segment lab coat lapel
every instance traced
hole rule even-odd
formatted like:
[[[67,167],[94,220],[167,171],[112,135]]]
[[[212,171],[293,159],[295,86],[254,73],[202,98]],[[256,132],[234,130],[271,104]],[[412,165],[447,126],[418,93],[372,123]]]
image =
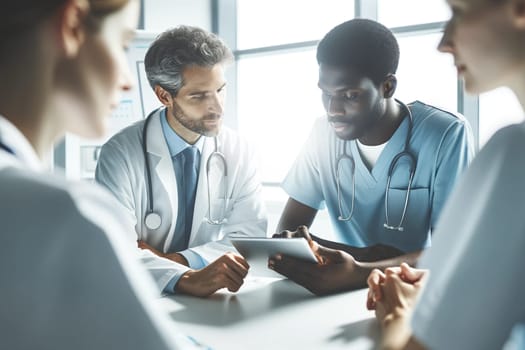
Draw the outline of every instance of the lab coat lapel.
[[[159,179],[167,193],[170,203],[172,213],[168,237],[165,242],[165,250],[170,246],[175,229],[176,221],[178,210],[178,203],[177,182],[174,171],[172,160],[170,156],[168,147],[164,138],[160,119],[161,115],[161,111],[160,110],[152,116],[153,120],[150,121],[147,132],[147,146],[148,154],[153,155],[160,158],[154,169],[152,174],[153,180],[153,188],[156,185],[155,178]],[[162,204],[157,202],[156,205],[160,205]]]
[[[218,182],[221,178],[215,175],[219,172],[213,168],[217,165],[212,164],[209,172],[210,176],[210,182],[208,185],[207,172],[207,162],[211,154],[215,149],[213,137],[206,137],[204,141],[203,149],[200,161],[199,175],[193,219],[192,224],[192,230],[189,243],[191,245],[201,225],[207,218],[209,207],[208,192],[208,188],[212,189],[217,188]],[[212,193],[212,200],[213,198],[213,191]]]

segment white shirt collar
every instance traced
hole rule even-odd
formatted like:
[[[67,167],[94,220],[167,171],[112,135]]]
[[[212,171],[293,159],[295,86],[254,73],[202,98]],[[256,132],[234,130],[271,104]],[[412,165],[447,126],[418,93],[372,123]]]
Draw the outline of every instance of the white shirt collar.
[[[0,141],[13,150],[17,159],[26,167],[35,171],[43,171],[44,169],[41,161],[33,148],[25,136],[7,119],[0,115]]]

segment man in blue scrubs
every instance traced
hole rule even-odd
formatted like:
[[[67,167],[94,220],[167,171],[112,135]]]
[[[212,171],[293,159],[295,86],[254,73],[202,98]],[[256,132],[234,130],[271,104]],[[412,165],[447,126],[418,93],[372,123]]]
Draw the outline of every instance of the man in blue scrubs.
[[[323,246],[315,249],[336,248],[348,253],[329,251],[333,256],[320,265],[307,265],[288,257],[278,256],[270,261],[270,266],[318,294],[363,287],[372,268],[385,268],[405,261],[414,264],[422,250],[431,245],[431,235],[443,206],[458,177],[471,161],[474,151],[470,128],[464,118],[418,101],[406,105],[394,97],[397,81],[395,76],[399,58],[399,47],[392,32],[379,23],[364,19],[355,19],[336,26],[319,43],[317,53],[319,68],[319,86],[327,116],[317,120],[305,145],[282,185],[290,197],[279,222],[277,232],[285,230],[294,231],[300,225],[306,225],[295,232],[283,232],[280,236],[309,235],[307,228],[311,225],[318,211],[327,207],[337,243],[322,238],[327,234],[319,231],[312,239]]]

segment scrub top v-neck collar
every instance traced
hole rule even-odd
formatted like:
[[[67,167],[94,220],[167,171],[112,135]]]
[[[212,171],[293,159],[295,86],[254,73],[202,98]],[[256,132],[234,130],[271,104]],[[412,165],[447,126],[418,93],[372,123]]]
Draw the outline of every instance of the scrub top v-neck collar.
[[[356,141],[354,140],[350,142],[352,155],[356,163],[356,176],[358,176],[365,181],[365,185],[368,187],[374,187],[380,182],[384,181],[388,175],[388,171],[394,157],[399,153],[403,151],[408,134],[410,121],[407,114],[394,133],[381,153],[371,171],[369,171],[360,154]]]

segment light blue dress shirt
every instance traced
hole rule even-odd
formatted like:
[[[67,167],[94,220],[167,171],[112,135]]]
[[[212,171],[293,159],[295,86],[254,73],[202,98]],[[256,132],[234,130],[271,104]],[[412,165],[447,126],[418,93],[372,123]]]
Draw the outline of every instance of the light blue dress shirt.
[[[181,215],[181,209],[185,208],[186,203],[184,203],[183,196],[179,195],[179,201],[178,205],[179,209],[175,231],[174,240],[176,240],[172,246],[178,248],[172,252],[177,252],[182,255],[188,262],[190,268],[195,269],[203,268],[206,264],[204,259],[187,247],[187,244],[190,232],[183,232],[179,233],[181,227],[186,227],[185,219],[185,215]],[[183,165],[182,152],[188,147],[193,147],[182,139],[169,125],[167,121],[166,108],[161,113],[161,123],[163,134],[167,144],[172,159],[174,172],[177,179],[179,179],[183,171]],[[164,291],[173,291],[175,286],[182,274],[176,274],[167,285]],[[203,147],[204,139],[200,138],[193,146],[199,150],[197,159],[197,163],[200,164],[200,157]],[[178,193],[183,193],[181,181],[178,181]]]

